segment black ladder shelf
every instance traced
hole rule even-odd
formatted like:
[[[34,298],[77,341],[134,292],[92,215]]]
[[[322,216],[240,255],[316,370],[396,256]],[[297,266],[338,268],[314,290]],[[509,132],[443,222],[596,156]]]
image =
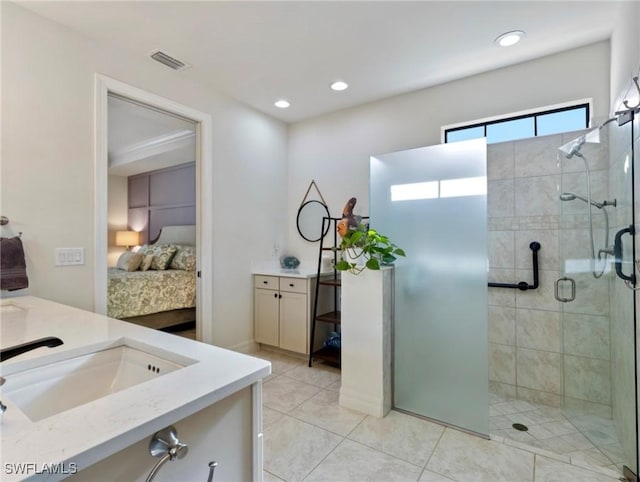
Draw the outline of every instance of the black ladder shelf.
[[[333,324],[333,331],[337,333],[338,327],[341,323],[340,296],[339,290],[341,286],[341,279],[338,271],[334,268],[331,273],[324,273],[324,278],[322,272],[322,256],[324,252],[333,252],[334,267],[338,260],[338,244],[337,223],[343,218],[323,217],[321,234],[326,232],[329,235],[328,230],[332,228],[333,232],[333,245],[329,247],[325,246],[325,236],[321,236],[319,250],[313,314],[310,341],[308,366],[311,367],[314,359],[321,360],[328,364],[341,367],[341,352],[339,348],[329,347],[324,346],[314,352],[314,348],[317,322]],[[318,315],[318,308],[320,297],[320,286],[325,286],[333,290],[331,307],[330,311]],[[368,220],[368,217],[362,217],[361,220]]]
[[[342,218],[323,217],[321,234],[327,232],[333,226],[333,247],[325,247],[325,236],[321,236],[318,258],[317,272],[314,303],[310,341],[308,366],[311,367],[314,359],[322,360],[329,364],[340,367],[341,363],[341,356],[340,349],[326,346],[314,351],[316,326],[317,322],[329,323],[334,325],[334,331],[338,331],[338,327],[341,321],[341,313],[339,309],[339,289],[341,285],[341,281],[337,270],[333,269],[332,274],[321,277],[323,252],[333,251],[334,261],[334,266],[337,261],[337,222]],[[320,286],[327,286],[333,289],[332,310],[321,314],[318,313],[318,308],[320,296]]]

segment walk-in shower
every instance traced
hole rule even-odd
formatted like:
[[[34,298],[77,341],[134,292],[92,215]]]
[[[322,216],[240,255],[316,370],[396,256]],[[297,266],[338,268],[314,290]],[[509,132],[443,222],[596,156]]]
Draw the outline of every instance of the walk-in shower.
[[[476,140],[408,150],[371,157],[371,223],[394,239],[401,239],[410,256],[396,263],[394,271],[393,371],[394,409],[416,414],[506,443],[524,443],[543,455],[553,452],[579,465],[596,467],[614,478],[637,470],[634,292],[626,286],[632,276],[619,277],[618,266],[633,274],[633,170],[632,127],[612,124],[587,132],[550,135],[483,146]],[[392,201],[391,185],[466,183],[469,179],[486,180],[486,193],[460,189],[454,197],[444,196],[440,189],[409,199]],[[512,282],[534,278],[534,284]]]
[[[594,277],[598,278],[602,277],[606,270],[607,266],[607,256],[614,254],[613,247],[609,245],[609,217],[605,206],[611,206],[615,207],[617,204],[616,198],[611,201],[605,200],[601,202],[593,201],[591,195],[591,175],[588,161],[580,151],[587,139],[585,134],[576,140],[568,144],[568,149],[561,147],[560,150],[566,152],[565,158],[570,159],[575,156],[583,159],[586,179],[586,198],[578,194],[571,192],[564,192],[560,194],[560,200],[564,202],[578,200],[585,202],[588,206],[589,234],[591,257],[591,271]],[[591,207],[595,207],[601,211],[604,217],[605,222],[604,231],[604,243],[602,248],[598,249],[597,256],[599,267],[596,267],[596,251],[594,238],[593,215]]]
[[[562,337],[562,413],[593,448],[585,459],[592,465],[606,466],[629,477],[631,473],[637,473],[637,438],[635,378],[635,315],[633,285],[634,255],[632,237],[633,215],[633,123],[619,122],[614,117],[598,127],[562,145],[558,150],[559,186],[559,242],[560,280],[571,283],[575,296],[560,298],[560,321]]]

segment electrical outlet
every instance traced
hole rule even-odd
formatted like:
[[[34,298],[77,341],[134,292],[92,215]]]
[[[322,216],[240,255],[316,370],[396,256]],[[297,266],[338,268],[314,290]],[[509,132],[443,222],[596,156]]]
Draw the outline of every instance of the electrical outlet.
[[[84,248],[55,248],[55,266],[65,266],[84,265]]]

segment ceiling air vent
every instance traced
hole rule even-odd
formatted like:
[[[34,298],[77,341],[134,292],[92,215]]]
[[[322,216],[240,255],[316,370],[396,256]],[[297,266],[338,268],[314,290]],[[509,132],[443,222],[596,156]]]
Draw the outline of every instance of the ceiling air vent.
[[[190,67],[189,65],[159,50],[153,52],[150,56],[153,59],[173,69],[178,71],[186,69]]]

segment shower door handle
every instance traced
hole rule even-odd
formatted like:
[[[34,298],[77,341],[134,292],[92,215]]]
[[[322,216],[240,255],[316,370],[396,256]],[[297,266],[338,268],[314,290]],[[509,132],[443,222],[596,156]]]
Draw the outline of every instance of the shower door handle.
[[[625,234],[629,234],[633,237],[635,233],[634,225],[630,225],[629,227],[622,229],[617,232],[615,236],[614,247],[614,258],[615,270],[618,277],[625,281],[627,281],[634,285],[635,285],[636,281],[636,277],[633,271],[631,275],[627,275],[622,272],[623,249],[622,240],[622,236]]]
[[[576,293],[576,289],[575,280],[571,278],[567,277],[561,277],[556,280],[554,286],[554,296],[558,301],[563,302],[570,302],[575,300]],[[563,281],[569,281],[571,288],[571,293],[570,297],[566,298],[560,296],[559,291],[559,284]]]

